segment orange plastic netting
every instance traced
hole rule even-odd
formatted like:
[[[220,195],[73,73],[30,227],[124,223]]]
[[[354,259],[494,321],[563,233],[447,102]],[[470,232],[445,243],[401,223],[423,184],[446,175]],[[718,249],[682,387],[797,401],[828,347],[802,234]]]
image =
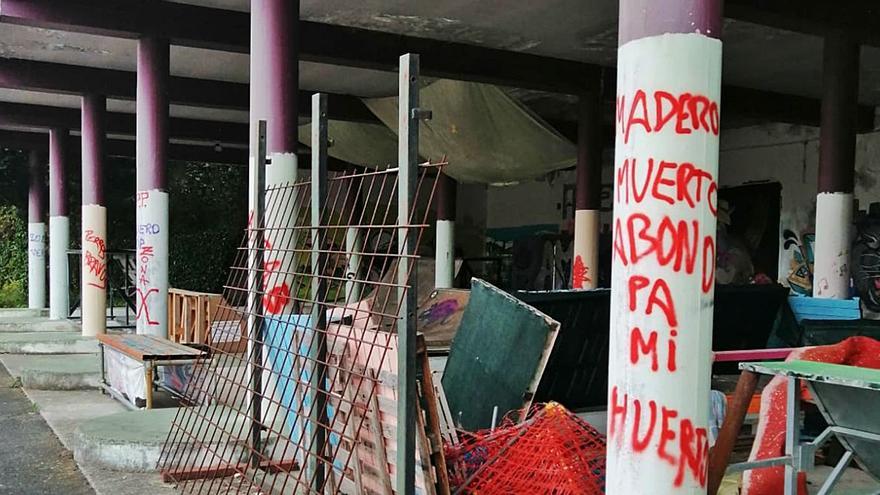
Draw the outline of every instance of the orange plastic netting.
[[[484,430],[474,433],[463,433],[461,442],[455,445],[447,445],[445,451],[450,472],[450,484],[462,493],[497,494],[521,493],[562,495],[567,494],[604,494],[606,444],[604,435],[557,403],[534,406],[524,422],[517,423],[508,416],[495,431]]]

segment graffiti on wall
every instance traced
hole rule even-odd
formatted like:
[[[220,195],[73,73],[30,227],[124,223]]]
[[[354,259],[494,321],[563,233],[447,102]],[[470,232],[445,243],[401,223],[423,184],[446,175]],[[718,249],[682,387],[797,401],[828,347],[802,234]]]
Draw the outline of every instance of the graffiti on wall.
[[[812,233],[804,233],[799,235],[789,229],[783,231],[784,249],[792,251],[793,255],[791,262],[790,270],[787,280],[791,289],[796,293],[807,296],[812,296],[813,279],[814,255],[813,250],[816,236]]]

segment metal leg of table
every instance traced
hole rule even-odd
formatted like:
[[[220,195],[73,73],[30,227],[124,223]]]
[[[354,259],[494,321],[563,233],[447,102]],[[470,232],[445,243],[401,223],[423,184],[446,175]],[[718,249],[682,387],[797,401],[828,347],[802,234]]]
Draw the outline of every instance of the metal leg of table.
[[[144,361],[145,379],[145,391],[146,409],[153,409],[153,367],[151,361]]]
[[[831,492],[842,474],[850,463],[853,456],[852,451],[847,450],[836,465],[816,495],[827,495]]]
[[[797,458],[799,450],[798,446],[800,442],[800,426],[799,422],[801,393],[800,392],[799,379],[792,377],[787,377],[786,434],[785,452],[791,459],[790,463],[785,465],[785,495],[798,495],[798,468],[801,460]]]
[[[100,382],[102,386],[101,390],[104,391],[103,387],[107,385],[106,379],[105,360],[105,352],[103,343],[99,342],[99,356]]]

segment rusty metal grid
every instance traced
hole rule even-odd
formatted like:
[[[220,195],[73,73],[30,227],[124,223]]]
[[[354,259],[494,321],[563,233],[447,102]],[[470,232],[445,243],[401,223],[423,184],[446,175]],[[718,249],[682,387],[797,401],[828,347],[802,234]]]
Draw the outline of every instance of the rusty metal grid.
[[[185,493],[355,493],[360,490],[358,450],[371,404],[381,376],[365,368],[363,360],[381,369],[396,358],[387,351],[394,348],[396,327],[400,312],[397,267],[406,250],[396,242],[401,228],[416,233],[416,252],[427,222],[442,162],[419,165],[414,204],[407,223],[398,221],[397,204],[398,172],[396,168],[337,174],[328,178],[317,226],[312,226],[312,183],[307,180],[265,188],[265,226],[249,225],[225,286],[224,299],[213,318],[211,350],[213,357],[195,364],[182,399],[190,406],[179,408],[160,456],[159,469]],[[245,328],[246,351],[236,353],[223,346],[224,336],[236,335]],[[262,263],[255,264],[248,244],[262,238]]]

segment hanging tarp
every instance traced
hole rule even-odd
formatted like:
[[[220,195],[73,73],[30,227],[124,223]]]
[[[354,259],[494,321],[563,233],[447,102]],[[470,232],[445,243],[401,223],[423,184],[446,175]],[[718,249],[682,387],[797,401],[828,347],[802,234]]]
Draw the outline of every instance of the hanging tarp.
[[[447,155],[449,164],[443,171],[461,182],[496,184],[510,183],[539,177],[549,172],[574,166],[576,158],[576,147],[526,107],[493,85],[448,80],[438,80],[420,90],[420,108],[432,110],[433,118],[421,124],[420,155],[427,159],[438,160]],[[397,97],[364,99],[369,109],[393,132],[397,131],[398,110]]]
[[[331,145],[328,149],[328,153],[331,157],[360,166],[381,167],[397,163],[397,135],[383,124],[364,123],[330,120],[328,124],[328,135],[331,140]],[[299,141],[306,145],[311,147],[311,127],[309,123],[298,127]],[[309,167],[301,164],[300,169]]]

